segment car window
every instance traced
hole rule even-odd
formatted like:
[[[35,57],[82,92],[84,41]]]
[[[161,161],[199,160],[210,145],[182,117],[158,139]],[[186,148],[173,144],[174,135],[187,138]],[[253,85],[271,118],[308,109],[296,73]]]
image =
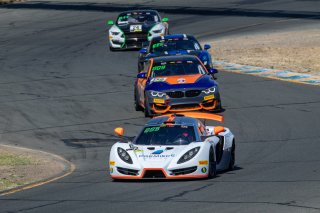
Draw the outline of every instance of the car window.
[[[194,60],[176,61],[155,62],[154,63],[151,70],[151,77],[166,76],[185,75],[202,74],[206,74],[205,68],[203,66],[197,59],[192,59]]]
[[[157,14],[156,13],[148,12],[134,12],[132,13],[124,13],[119,15],[117,19],[117,23],[118,25],[129,24],[142,23],[159,22],[159,18]]]
[[[178,38],[176,39],[157,39],[152,41],[150,46],[150,50],[149,50],[151,53],[160,54],[167,52],[173,51],[186,50],[188,51],[201,50],[201,47],[197,41],[193,39],[182,38]]]
[[[194,127],[192,126],[174,125],[162,125],[160,126],[153,126],[145,127],[142,132],[138,135],[133,143],[139,145],[186,145],[192,142],[196,141],[195,133],[194,131]]]

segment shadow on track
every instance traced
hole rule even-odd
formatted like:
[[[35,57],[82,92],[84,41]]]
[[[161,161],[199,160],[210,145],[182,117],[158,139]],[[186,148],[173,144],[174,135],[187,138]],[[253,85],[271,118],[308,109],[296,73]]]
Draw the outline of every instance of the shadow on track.
[[[261,10],[255,9],[233,8],[196,7],[174,6],[146,6],[142,4],[123,4],[103,3],[81,2],[75,2],[71,3],[58,1],[50,1],[46,2],[32,1],[28,1],[30,2],[22,3],[8,4],[0,6],[0,8],[15,9],[29,9],[52,10],[59,10],[80,11],[113,12],[118,12],[126,10],[137,9],[150,9],[150,8],[158,10],[158,11],[170,14],[186,14],[190,15],[211,16],[234,16],[257,17],[267,17],[290,18],[313,19],[320,19],[319,12],[297,11],[275,10]]]

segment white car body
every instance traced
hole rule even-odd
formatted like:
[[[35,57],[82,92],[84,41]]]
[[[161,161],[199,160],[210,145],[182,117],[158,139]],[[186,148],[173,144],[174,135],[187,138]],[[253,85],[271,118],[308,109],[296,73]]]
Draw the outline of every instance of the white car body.
[[[235,147],[234,136],[228,128],[222,128],[224,129],[215,136],[215,129],[217,128],[221,129],[221,127],[210,126],[206,126],[202,134],[199,130],[197,134],[198,139],[202,138],[202,141],[192,142],[186,145],[136,145],[130,142],[118,142],[113,145],[110,152],[110,158],[109,162],[110,170],[110,174],[113,179],[133,179],[156,178],[180,179],[185,178],[205,178],[213,176],[209,174],[210,170],[209,165],[212,161],[209,157],[209,153],[213,154],[214,166],[214,176],[217,170],[223,170],[232,169],[234,164],[234,152],[233,154]],[[173,119],[177,121],[175,125],[195,125],[195,128],[202,127],[203,124],[197,119],[179,116]],[[178,163],[180,158],[189,151],[198,147],[199,151],[189,160],[182,163]],[[149,121],[145,126],[153,126],[171,118],[170,116],[160,116]],[[132,163],[128,163],[121,159],[118,152],[119,147],[126,151],[132,160]]]

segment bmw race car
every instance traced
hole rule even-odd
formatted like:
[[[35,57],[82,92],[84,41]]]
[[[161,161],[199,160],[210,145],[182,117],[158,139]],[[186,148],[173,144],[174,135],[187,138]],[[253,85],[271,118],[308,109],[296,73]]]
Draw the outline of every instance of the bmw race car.
[[[153,37],[147,48],[142,48],[139,55],[138,62],[138,71],[140,72],[143,68],[144,62],[153,57],[172,55],[196,55],[200,59],[207,69],[213,68],[212,58],[210,54],[207,50],[211,48],[210,44],[205,44],[203,49],[194,36],[190,35],[182,34],[172,34],[170,35]]]
[[[158,12],[154,10],[134,10],[130,11],[127,11],[120,14],[119,15],[115,23],[109,19],[108,24],[112,25],[109,31],[109,44],[110,50],[134,48],[140,48],[152,38],[156,36],[163,36],[168,34],[168,18],[161,18]]]
[[[155,114],[163,114],[171,112],[191,111],[202,110],[213,111],[221,110],[221,103],[218,85],[211,75],[216,72],[213,68],[207,70],[197,56],[187,55],[181,55],[179,56],[171,56],[152,58],[147,62],[144,70],[137,75],[134,92],[135,108],[138,111],[144,109],[145,115],[147,117],[153,116]]]
[[[216,176],[217,171],[230,170],[234,169],[235,159],[235,139],[233,134],[228,128],[220,126],[205,126],[199,119],[206,119],[222,121],[223,117],[219,115],[195,112],[187,112],[180,114],[173,114],[157,117],[152,119],[145,125],[140,133],[130,142],[118,142],[113,145],[110,152],[109,167],[110,174],[113,179],[140,179],[165,178],[169,179],[200,178],[212,178]],[[119,136],[123,136],[124,132],[123,128],[115,128],[115,133]]]

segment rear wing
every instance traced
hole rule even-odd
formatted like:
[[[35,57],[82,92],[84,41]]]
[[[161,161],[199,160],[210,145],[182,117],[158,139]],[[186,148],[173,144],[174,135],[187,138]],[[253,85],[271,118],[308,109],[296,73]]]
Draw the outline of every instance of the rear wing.
[[[170,114],[165,114],[161,116],[158,117],[160,117],[164,116],[175,117],[183,116],[190,117],[198,119],[211,120],[222,122],[224,121],[224,117],[221,115],[208,113],[196,112],[178,112],[180,113]]]

